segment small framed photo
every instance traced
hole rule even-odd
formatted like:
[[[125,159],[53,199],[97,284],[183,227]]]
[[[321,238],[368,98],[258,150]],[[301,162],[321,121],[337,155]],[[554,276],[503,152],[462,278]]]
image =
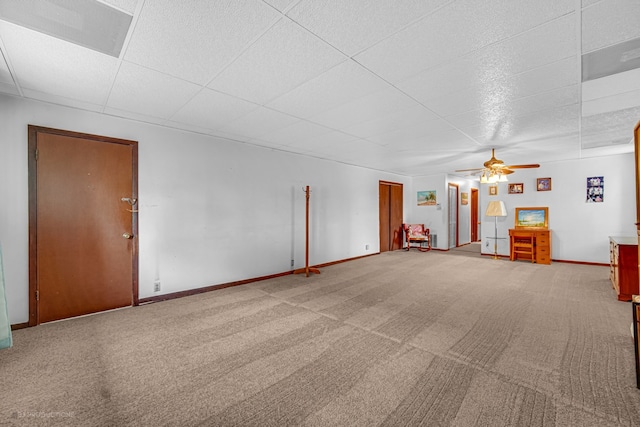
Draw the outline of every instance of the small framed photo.
[[[537,191],[550,191],[552,187],[552,182],[551,178],[537,178],[537,186],[536,184]]]
[[[490,195],[494,196],[498,194],[498,186],[496,185],[492,185],[488,187],[489,195]]]
[[[513,184],[508,184],[508,194],[522,194],[523,192],[523,183],[511,183]]]

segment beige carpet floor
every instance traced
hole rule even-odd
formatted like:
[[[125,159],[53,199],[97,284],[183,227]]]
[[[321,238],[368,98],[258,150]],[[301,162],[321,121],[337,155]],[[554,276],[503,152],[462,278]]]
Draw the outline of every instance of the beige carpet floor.
[[[445,252],[396,251],[323,268],[318,276],[293,275],[164,302],[93,315],[14,331],[14,348],[0,352],[0,426],[52,425],[63,426],[580,426],[640,426],[640,390],[636,389],[630,303],[618,302],[608,280],[608,267],[554,263],[548,266],[471,256],[454,256]]]

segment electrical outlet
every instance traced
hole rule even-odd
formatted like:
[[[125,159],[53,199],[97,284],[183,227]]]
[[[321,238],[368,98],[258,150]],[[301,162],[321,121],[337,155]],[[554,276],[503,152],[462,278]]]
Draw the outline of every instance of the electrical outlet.
[[[365,250],[369,250],[369,244],[366,244],[365,246]]]
[[[155,281],[154,282],[154,292],[159,292],[161,289],[161,285],[159,280]]]
[[[291,259],[291,267],[294,267],[294,259]]]

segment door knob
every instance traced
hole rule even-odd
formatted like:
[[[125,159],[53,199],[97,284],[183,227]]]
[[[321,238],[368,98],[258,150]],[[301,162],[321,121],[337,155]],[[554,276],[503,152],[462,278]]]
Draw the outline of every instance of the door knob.
[[[126,232],[122,234],[122,237],[126,239],[133,239],[133,234]]]

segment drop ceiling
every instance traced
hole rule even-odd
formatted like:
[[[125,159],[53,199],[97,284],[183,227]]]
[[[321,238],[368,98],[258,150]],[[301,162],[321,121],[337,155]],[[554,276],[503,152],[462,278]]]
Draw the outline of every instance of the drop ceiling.
[[[507,164],[551,162],[632,152],[633,127],[640,121],[640,0],[485,0],[402,0],[188,0],[0,0],[0,96],[17,96],[224,138],[233,141],[410,176],[422,176],[478,167],[490,157],[491,147]]]

